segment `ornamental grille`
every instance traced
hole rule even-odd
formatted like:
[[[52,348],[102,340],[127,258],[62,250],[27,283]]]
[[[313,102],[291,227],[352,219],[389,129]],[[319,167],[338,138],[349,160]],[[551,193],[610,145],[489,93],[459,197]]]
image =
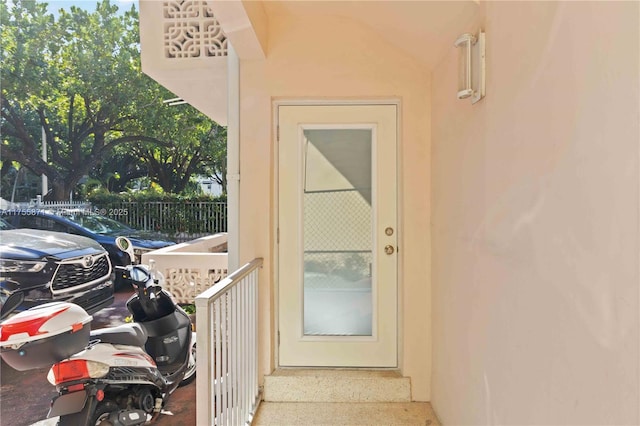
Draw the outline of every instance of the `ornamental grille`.
[[[227,56],[227,40],[218,21],[214,16],[208,1],[186,0],[164,1],[163,8],[164,34],[164,57],[171,59]]]
[[[193,303],[195,297],[214,285],[219,282],[228,275],[228,270],[225,268],[206,269],[202,268],[188,268],[168,268],[164,271],[165,277],[165,282],[164,286],[179,303]]]
[[[106,254],[94,259],[94,264],[86,268],[83,263],[84,257],[72,262],[60,264],[56,272],[52,282],[52,291],[60,291],[83,285],[109,276],[111,271],[110,264]]]

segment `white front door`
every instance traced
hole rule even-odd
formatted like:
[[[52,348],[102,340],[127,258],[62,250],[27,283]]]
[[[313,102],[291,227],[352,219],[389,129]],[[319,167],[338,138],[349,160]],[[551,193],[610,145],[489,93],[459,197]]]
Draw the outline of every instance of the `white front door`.
[[[279,366],[397,367],[397,212],[396,189],[397,105],[351,105],[278,105],[278,254]]]

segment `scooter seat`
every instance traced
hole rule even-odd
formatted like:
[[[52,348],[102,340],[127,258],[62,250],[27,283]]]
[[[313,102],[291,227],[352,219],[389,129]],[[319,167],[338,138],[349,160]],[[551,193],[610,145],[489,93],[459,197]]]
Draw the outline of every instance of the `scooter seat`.
[[[137,323],[133,323],[114,327],[92,330],[90,334],[90,339],[93,340],[98,339],[104,343],[143,347],[147,340],[147,334],[143,328]]]

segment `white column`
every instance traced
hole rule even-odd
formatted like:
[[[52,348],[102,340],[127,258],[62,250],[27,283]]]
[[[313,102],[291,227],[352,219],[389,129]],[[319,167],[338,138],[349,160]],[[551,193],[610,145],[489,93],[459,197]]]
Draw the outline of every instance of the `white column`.
[[[228,118],[227,141],[227,190],[228,216],[227,220],[228,230],[228,270],[230,274],[239,268],[239,219],[240,197],[240,98],[239,59],[232,45],[228,41]]]

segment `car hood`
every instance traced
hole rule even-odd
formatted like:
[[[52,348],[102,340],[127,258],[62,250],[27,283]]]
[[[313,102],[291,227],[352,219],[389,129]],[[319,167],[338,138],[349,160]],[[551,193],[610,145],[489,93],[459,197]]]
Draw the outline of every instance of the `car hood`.
[[[166,236],[155,232],[139,231],[135,231],[124,232],[119,234],[119,236],[123,236],[128,238],[132,243],[134,247],[149,249],[157,249],[171,245],[176,243],[173,241],[169,241]]]
[[[7,259],[22,259],[26,260],[39,259],[48,256],[52,256],[60,258],[64,258],[101,252],[105,251],[97,242],[85,237],[64,233],[27,229],[16,229],[14,230],[6,230],[0,231],[0,257]]]

